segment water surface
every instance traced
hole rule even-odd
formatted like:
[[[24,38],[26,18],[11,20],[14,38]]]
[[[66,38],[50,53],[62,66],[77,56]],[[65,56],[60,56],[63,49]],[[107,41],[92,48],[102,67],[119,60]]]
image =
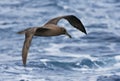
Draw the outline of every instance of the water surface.
[[[98,76],[111,75],[120,75],[120,26],[120,0],[102,0],[98,1],[92,0],[66,0],[68,1],[62,0],[0,0],[0,81],[57,81],[96,81]],[[59,25],[64,26],[72,36],[72,40],[65,36],[49,37],[48,38],[44,37],[34,37],[29,53],[27,64],[27,68],[22,66],[21,56],[21,52],[24,40],[24,35],[19,35],[15,33],[18,31],[30,27],[41,26],[50,19],[59,16],[63,15],[71,14],[77,16],[83,23],[88,33],[89,34],[85,35],[81,32],[71,26],[67,21],[63,20],[59,21]]]

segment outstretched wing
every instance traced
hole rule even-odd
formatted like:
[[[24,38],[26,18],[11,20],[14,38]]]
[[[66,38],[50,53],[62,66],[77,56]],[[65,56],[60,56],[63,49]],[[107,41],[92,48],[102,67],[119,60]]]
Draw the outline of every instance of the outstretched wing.
[[[33,28],[31,29],[27,31],[26,31],[25,35],[25,39],[24,44],[22,50],[22,57],[23,65],[26,66],[27,57],[29,49],[32,39],[33,36],[35,32],[35,28]]]
[[[67,16],[62,16],[54,18],[48,21],[45,25],[53,24],[57,25],[58,21],[63,18],[64,19],[68,20],[70,24],[79,30],[86,34],[87,34],[87,33],[83,24],[82,23],[76,16],[72,15],[65,15]]]

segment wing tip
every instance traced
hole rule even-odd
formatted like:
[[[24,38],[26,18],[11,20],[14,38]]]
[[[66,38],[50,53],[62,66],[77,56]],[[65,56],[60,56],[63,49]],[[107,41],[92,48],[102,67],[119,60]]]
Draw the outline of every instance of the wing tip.
[[[26,67],[26,64],[23,64],[24,67]]]
[[[84,32],[87,36],[87,33],[85,27],[84,28],[83,34]]]
[[[26,62],[27,61],[23,60],[23,66],[26,67]]]

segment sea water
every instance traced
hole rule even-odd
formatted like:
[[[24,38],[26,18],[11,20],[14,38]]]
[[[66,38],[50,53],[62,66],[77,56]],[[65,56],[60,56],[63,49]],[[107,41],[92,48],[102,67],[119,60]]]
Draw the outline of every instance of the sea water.
[[[103,76],[120,75],[120,0],[0,0],[0,81],[94,81],[98,80],[98,77]],[[24,39],[24,35],[19,35],[15,33],[26,28],[33,27],[39,27],[43,25],[52,18],[64,15],[74,15],[80,19],[84,25],[88,34],[86,35],[71,26],[67,21],[63,19],[59,21],[58,25],[65,27],[72,36],[72,40],[66,36],[46,37],[33,37],[32,43],[29,52],[27,61],[27,65],[25,68],[23,65],[21,56]]]

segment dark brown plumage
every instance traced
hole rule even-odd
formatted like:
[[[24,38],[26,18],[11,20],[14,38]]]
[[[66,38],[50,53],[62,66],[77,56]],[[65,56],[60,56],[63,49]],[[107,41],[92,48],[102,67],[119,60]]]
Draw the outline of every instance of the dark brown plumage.
[[[18,34],[25,34],[25,39],[24,44],[22,50],[22,55],[23,65],[26,66],[26,64],[28,52],[31,42],[33,36],[47,36],[45,37],[49,36],[52,36],[65,35],[69,36],[71,39],[71,35],[69,35],[66,29],[62,27],[57,26],[57,24],[60,19],[64,19],[68,20],[70,24],[79,30],[86,34],[87,34],[87,33],[82,23],[78,18],[73,15],[65,15],[67,16],[62,16],[54,18],[48,21],[44,26],[40,27],[38,27],[28,28],[22,31],[18,32]]]

